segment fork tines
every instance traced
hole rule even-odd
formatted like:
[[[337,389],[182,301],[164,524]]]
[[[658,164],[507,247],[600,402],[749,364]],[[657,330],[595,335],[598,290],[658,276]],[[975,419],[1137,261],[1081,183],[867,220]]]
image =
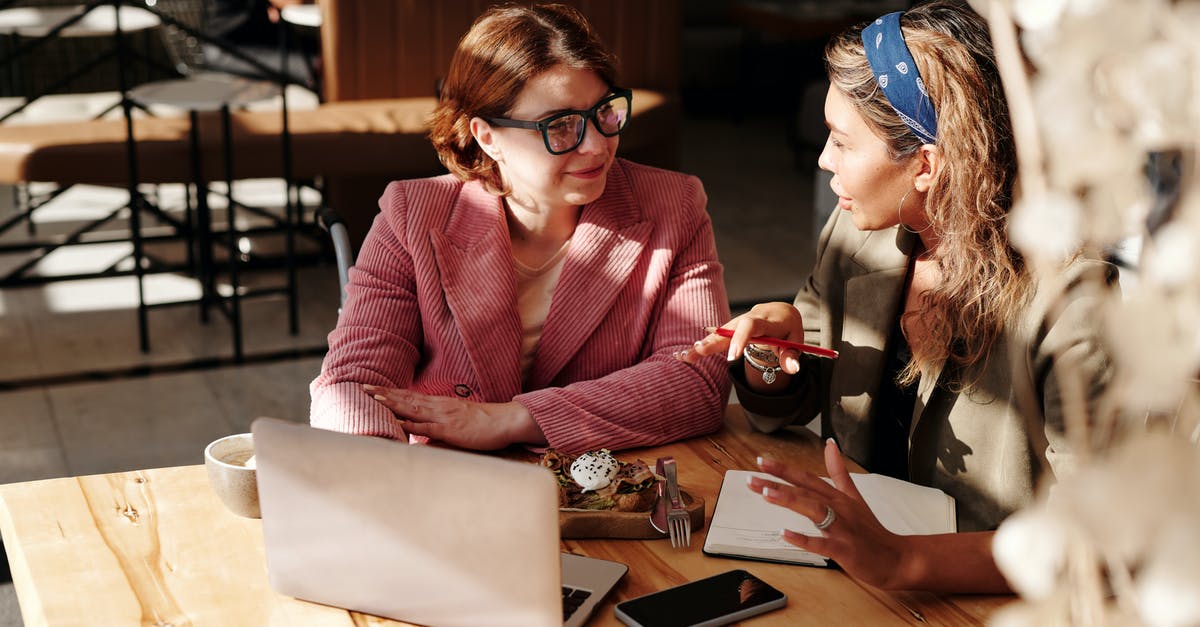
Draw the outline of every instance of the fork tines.
[[[684,508],[678,485],[676,464],[672,457],[663,458],[669,505],[667,516],[667,524],[672,546],[676,548],[690,546],[691,527],[689,514]]]
[[[690,518],[685,510],[681,509],[673,509],[668,511],[668,528],[671,541],[672,547],[690,547],[690,539],[691,531]]]

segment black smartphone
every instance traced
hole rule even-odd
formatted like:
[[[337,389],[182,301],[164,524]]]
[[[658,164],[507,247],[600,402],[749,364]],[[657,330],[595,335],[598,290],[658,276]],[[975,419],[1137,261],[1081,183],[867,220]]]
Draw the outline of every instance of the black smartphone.
[[[752,616],[785,606],[787,601],[784,594],[745,570],[738,569],[694,581],[619,603],[615,607],[615,616],[630,627],[710,627],[732,623]]]

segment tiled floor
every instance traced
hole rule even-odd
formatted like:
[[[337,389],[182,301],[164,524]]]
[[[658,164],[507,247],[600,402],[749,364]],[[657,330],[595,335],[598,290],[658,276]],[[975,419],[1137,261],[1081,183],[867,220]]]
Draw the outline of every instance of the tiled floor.
[[[45,288],[8,289],[3,292],[5,312],[0,318],[0,342],[7,346],[0,377],[11,389],[0,394],[0,483],[148,467],[201,462],[202,444],[226,433],[244,431],[253,417],[266,414],[303,421],[307,416],[307,383],[317,371],[325,335],[336,321],[337,283],[331,267],[316,267],[300,272],[300,334],[288,335],[283,297],[243,301],[246,354],[252,364],[228,366],[232,350],[230,325],[214,311],[208,324],[200,324],[196,306],[183,306],[149,311],[151,351],[143,355],[137,348],[136,320],[131,309],[124,306],[79,310],[80,298],[132,293],[133,279],[109,279],[56,284]],[[55,299],[40,298],[56,288],[67,292],[73,305],[66,311],[49,306]],[[138,376],[138,367],[161,374]],[[96,282],[105,282],[104,289],[92,290]]]
[[[104,279],[0,290],[0,483],[151,467],[201,463],[204,444],[222,435],[245,431],[253,417],[268,415],[301,421],[307,420],[307,385],[319,368],[325,334],[335,323],[337,303],[336,277],[331,266],[305,268],[300,284],[301,332],[294,337],[287,334],[282,299],[250,300],[246,306],[246,354],[272,356],[237,367],[218,360],[213,368],[176,367],[198,359],[227,357],[230,351],[229,327],[219,315],[206,325],[199,324],[196,308],[188,306],[154,310],[150,313],[151,353],[137,351],[132,279]],[[743,303],[793,294],[812,260],[813,234],[811,168],[797,169],[779,119],[759,118],[739,123],[716,119],[688,119],[685,126],[683,169],[704,180],[731,302]],[[196,285],[166,274],[150,281],[150,299],[196,293]],[[0,584],[0,626],[21,624],[10,586]],[[86,216],[88,206],[108,203],[110,191],[85,192],[66,209]],[[138,376],[136,369],[147,365],[162,370],[157,374]],[[0,220],[12,210],[0,207]]]

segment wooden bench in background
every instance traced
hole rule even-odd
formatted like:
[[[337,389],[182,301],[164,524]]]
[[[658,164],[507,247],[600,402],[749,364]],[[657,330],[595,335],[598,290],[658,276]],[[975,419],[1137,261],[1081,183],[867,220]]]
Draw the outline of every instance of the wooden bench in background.
[[[426,120],[434,105],[434,85],[445,70],[459,39],[489,3],[476,0],[445,0],[437,2],[377,2],[370,0],[321,0],[325,101],[314,109],[288,111],[295,179],[320,177],[326,181],[328,202],[343,215],[354,243],[360,242],[378,209],[376,201],[389,180],[439,174],[444,171],[428,141]],[[678,95],[681,16],[679,0],[574,0],[622,62],[621,85],[635,88],[633,120],[621,140],[620,154],[643,163],[673,168],[678,162],[680,113]],[[98,120],[77,122],[0,127],[0,183],[56,182],[62,184],[90,183],[125,187],[128,183],[125,120]],[[191,182],[187,118],[137,118],[134,129],[140,183]],[[282,120],[277,110],[233,113],[234,179],[280,177],[283,169],[280,147]],[[224,166],[217,117],[202,115],[200,127],[202,161],[207,181],[224,178]]]
[[[427,119],[436,104],[433,97],[327,102],[313,109],[288,111],[295,177],[299,179],[377,174],[403,176],[421,176],[441,172],[441,166],[427,138]],[[47,182],[125,186],[128,180],[125,122],[123,118],[48,124],[0,126],[0,183]],[[140,183],[188,182],[191,177],[188,140],[189,125],[187,117],[135,119],[134,132]],[[280,148],[282,120],[278,111],[232,112],[234,179],[277,177],[283,175]],[[667,100],[656,91],[634,90],[637,109],[627,134],[622,135],[622,148],[655,149],[654,127],[669,114]],[[206,180],[220,180],[224,175],[219,119],[215,114],[200,115],[201,160]]]
[[[497,0],[440,0],[436,2],[380,2],[376,0],[319,0],[323,21],[321,37],[326,102],[432,97],[437,80],[444,75],[456,46],[476,17]],[[621,86],[635,88],[632,123],[622,135],[619,154],[642,163],[669,168],[678,167],[681,116],[679,100],[682,16],[680,0],[559,0],[579,8],[608,47],[619,57]],[[429,174],[408,169],[409,161],[403,160],[395,164],[381,163],[374,169],[328,179],[327,193],[331,205],[343,216],[353,241],[360,242],[378,210],[377,200],[389,180]]]

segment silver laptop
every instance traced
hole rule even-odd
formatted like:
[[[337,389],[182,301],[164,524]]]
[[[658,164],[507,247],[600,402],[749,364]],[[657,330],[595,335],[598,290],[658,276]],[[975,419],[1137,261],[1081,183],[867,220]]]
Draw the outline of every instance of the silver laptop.
[[[623,564],[564,553],[559,550],[557,486],[549,472],[535,465],[475,454],[326,431],[295,423],[260,417],[252,426],[268,573],[272,587],[280,593],[315,602],[423,625],[581,625],[628,568]]]

